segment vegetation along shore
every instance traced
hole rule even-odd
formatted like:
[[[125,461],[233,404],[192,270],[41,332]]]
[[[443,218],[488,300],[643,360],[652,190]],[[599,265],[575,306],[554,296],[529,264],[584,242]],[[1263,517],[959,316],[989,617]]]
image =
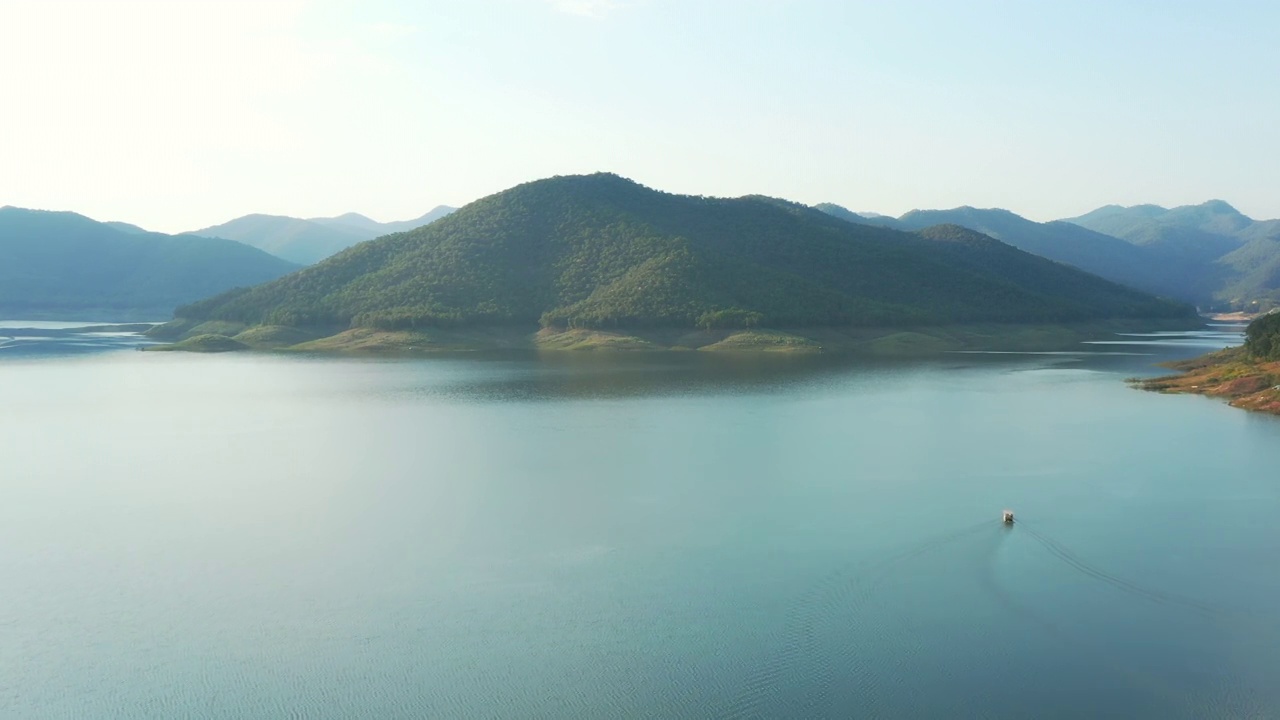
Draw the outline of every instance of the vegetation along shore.
[[[1280,312],[1273,312],[1255,319],[1247,328],[1245,345],[1226,349],[1193,359],[1167,364],[1170,368],[1179,370],[1182,374],[1135,381],[1138,386],[1148,390],[1172,393],[1193,393],[1228,399],[1232,406],[1280,415]]]

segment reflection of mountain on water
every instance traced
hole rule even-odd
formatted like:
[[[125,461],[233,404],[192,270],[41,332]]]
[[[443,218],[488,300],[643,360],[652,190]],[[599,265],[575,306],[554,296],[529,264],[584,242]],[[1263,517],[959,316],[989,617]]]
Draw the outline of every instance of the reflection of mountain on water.
[[[1196,355],[1240,342],[1235,334],[1199,332],[1126,340],[1123,350],[1084,345],[1077,351],[1045,353],[959,352],[924,358],[888,358],[827,354],[714,353],[698,352],[617,353],[563,352],[467,355],[467,359],[435,358],[420,361],[426,372],[415,375],[414,393],[463,399],[502,402],[536,400],[600,399],[651,396],[692,396],[809,391],[819,393],[835,384],[856,383],[870,389],[916,375],[936,378],[936,370],[1001,369],[1009,372],[1063,369],[1115,372],[1125,376],[1165,373],[1155,363]],[[459,362],[466,363],[468,372],[452,372]],[[483,363],[492,363],[492,372],[485,371]]]

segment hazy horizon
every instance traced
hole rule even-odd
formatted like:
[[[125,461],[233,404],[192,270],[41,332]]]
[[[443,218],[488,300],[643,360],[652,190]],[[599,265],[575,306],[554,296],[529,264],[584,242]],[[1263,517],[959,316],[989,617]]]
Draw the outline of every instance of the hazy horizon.
[[[1180,206],[1221,198],[1256,220],[1280,217],[1280,182],[1269,169],[1280,143],[1268,125],[1280,101],[1261,91],[1280,68],[1270,35],[1280,10],[1260,3],[1152,7],[1137,1],[1056,6],[926,2],[887,5],[814,2],[673,3],[660,0],[512,0],[465,4],[264,2],[19,1],[0,4],[0,76],[13,111],[0,118],[0,205],[69,211],[164,232],[190,231],[253,213],[310,218],[357,212],[379,221],[411,219],[438,205],[459,206],[516,184],[554,175],[609,171],[668,192],[722,196],[762,194],[896,216],[916,208],[1002,207],[1039,222],[1076,216],[1106,204]]]

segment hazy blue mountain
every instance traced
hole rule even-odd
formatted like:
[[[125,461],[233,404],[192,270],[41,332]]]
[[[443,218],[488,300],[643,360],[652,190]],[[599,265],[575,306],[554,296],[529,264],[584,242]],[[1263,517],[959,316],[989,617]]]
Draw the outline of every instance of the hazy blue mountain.
[[[218,319],[254,324],[369,327],[386,329],[489,324],[524,324],[557,327],[724,327],[919,324],[979,321],[1052,322],[1113,317],[1183,317],[1191,310],[953,226],[917,234],[843,221],[806,206],[770,198],[721,199],[664,194],[617,176],[605,173],[539,180],[481,199],[428,226],[363,243],[316,265],[255,288],[235,291],[181,308],[181,318]]]
[[[1254,221],[1219,199],[1200,204],[1169,209],[1155,205],[1122,206],[1110,205],[1071,220],[1036,223],[1006,210],[963,207],[946,210],[914,210],[895,220],[872,220],[833,204],[815,206],[830,215],[861,224],[878,224],[909,230],[945,223],[970,228],[1037,255],[1069,264],[1122,284],[1210,308],[1257,309],[1256,303],[1280,302],[1280,220]]]
[[[360,242],[391,233],[409,230],[429,223],[452,212],[453,208],[439,206],[418,219],[380,223],[357,213],[349,213],[335,217],[306,219],[260,214],[247,215],[222,224],[194,231],[190,234],[235,240],[261,249],[284,259],[301,264],[311,264]]]
[[[258,214],[251,214],[214,226],[194,231],[190,234],[234,240],[255,247],[282,258],[300,264],[310,264],[372,237],[368,232],[341,225],[329,225],[299,218]]]
[[[178,305],[235,287],[253,285],[282,276],[298,266],[251,247],[230,240],[188,236],[171,236],[98,222],[78,214],[0,207],[0,317],[73,317],[77,319],[165,319]]]
[[[824,204],[816,207],[836,217],[864,224],[881,224],[905,230],[917,230],[936,225],[946,224],[964,227],[1000,240],[1012,246],[1039,256],[1065,263],[1116,282],[1157,294],[1187,300],[1193,299],[1180,292],[1182,286],[1154,264],[1143,250],[1117,238],[1064,222],[1037,223],[1003,209],[979,209],[967,206],[946,210],[914,210],[897,219],[850,217],[838,205]]]
[[[148,231],[136,225],[128,223],[116,221],[110,221],[102,223],[117,230],[131,234],[146,234]]]
[[[383,225],[359,213],[351,212],[339,216],[328,218],[310,218],[309,221],[331,227],[344,228],[364,234],[372,232],[377,233]]]
[[[1074,224],[1112,235],[1137,245],[1162,249],[1186,258],[1209,262],[1240,247],[1245,242],[1239,235],[1255,223],[1224,201],[1214,200],[1198,205],[1167,209],[1151,205],[1128,208],[1110,206],[1067,221]]]
[[[383,223],[386,232],[402,232],[412,230],[428,224],[444,217],[454,212],[457,208],[441,205],[434,208],[418,218],[410,220]]]
[[[1170,209],[1155,205],[1141,205],[1129,207],[1114,205],[1106,206],[1067,221],[1125,239],[1135,238],[1145,241],[1151,240],[1151,228],[1156,225],[1191,229],[1210,234],[1233,236],[1251,226],[1255,222],[1222,200],[1211,200],[1198,205],[1181,206]]]
[[[818,203],[814,208],[834,217],[851,222],[862,224],[900,229],[898,222],[893,217],[876,213],[857,213],[837,204],[831,203]]]
[[[1075,218],[1069,218],[1065,221],[1113,236],[1122,238],[1137,228],[1147,224],[1156,218],[1168,212],[1168,209],[1157,205],[1147,204],[1126,207],[1118,205],[1107,205]]]
[[[1245,244],[1215,261],[1218,266],[1227,268],[1228,278],[1218,292],[1220,298],[1242,307],[1253,302],[1266,303],[1268,307],[1280,307],[1280,220],[1270,220],[1256,223],[1239,234],[1243,238],[1247,238]]]
[[[1255,302],[1275,301],[1280,295],[1280,220],[1255,221],[1222,200],[1212,200],[1205,203],[1169,209],[1153,205],[1129,207],[1107,206],[1068,221],[1072,223],[1114,235],[1149,251],[1159,263],[1183,267],[1186,285],[1199,296],[1196,300],[1240,308],[1252,308]]]
[[[1039,223],[1002,209],[978,209],[966,206],[949,210],[917,210],[904,214],[897,222],[906,229],[917,229],[941,223],[949,223],[972,229],[1034,254],[1071,265],[1114,281],[1163,295],[1176,295],[1175,288],[1162,281],[1161,275],[1154,271],[1149,258],[1140,250],[1114,237],[1064,222]]]

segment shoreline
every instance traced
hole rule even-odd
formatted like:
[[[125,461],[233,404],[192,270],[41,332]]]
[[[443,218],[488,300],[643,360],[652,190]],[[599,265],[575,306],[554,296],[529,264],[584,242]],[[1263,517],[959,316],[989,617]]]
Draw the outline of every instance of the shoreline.
[[[281,326],[251,326],[225,321],[200,322],[180,319],[154,328],[147,336],[169,344],[150,346],[147,351],[227,352],[237,351],[408,356],[500,350],[554,352],[732,352],[805,354],[832,353],[897,357],[925,356],[960,350],[1045,351],[1075,349],[1084,341],[1107,338],[1121,332],[1200,329],[1205,325],[1201,319],[1119,319],[1057,324],[1018,324],[980,323],[940,326],[770,328],[730,329],[653,328],[608,330],[495,326],[409,330],[381,330],[370,328],[297,328]]]
[[[1242,347],[1235,347],[1179,362],[1165,363],[1164,367],[1180,371],[1180,374],[1146,379],[1131,380],[1131,384],[1143,390],[1171,394],[1193,394],[1224,399],[1233,407],[1258,412],[1280,415],[1280,361],[1260,362],[1249,358]]]
[[[1228,313],[1210,313],[1203,316],[1207,319],[1215,322],[1238,323],[1244,324],[1250,322],[1254,319],[1259,316],[1259,313],[1251,313],[1240,311]]]

